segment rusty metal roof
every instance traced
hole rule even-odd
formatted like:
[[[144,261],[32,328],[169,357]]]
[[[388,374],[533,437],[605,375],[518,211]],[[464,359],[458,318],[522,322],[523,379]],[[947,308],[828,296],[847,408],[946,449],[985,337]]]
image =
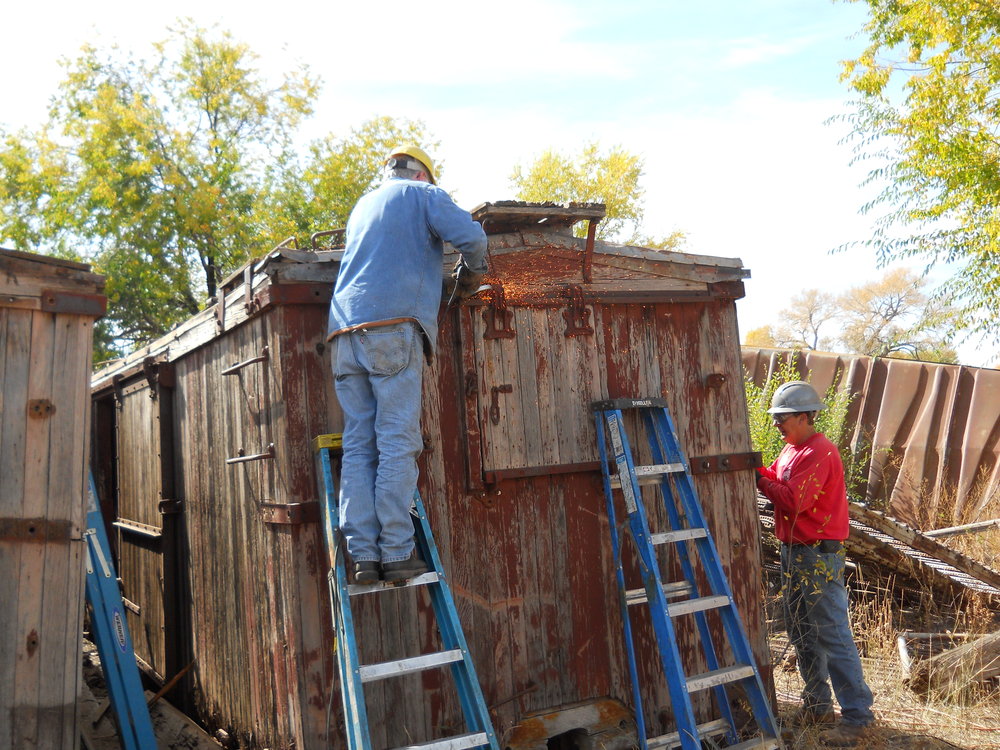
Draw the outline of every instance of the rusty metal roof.
[[[599,221],[606,216],[606,206],[601,203],[498,201],[482,203],[471,211],[473,218],[481,223],[488,234],[498,234],[528,228],[544,231],[567,228],[581,221]]]

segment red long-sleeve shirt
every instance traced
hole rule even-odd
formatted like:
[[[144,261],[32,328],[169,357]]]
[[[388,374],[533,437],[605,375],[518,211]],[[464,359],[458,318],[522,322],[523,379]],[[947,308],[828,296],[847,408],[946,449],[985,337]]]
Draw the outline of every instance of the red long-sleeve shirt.
[[[771,466],[762,470],[756,486],[774,505],[775,535],[781,542],[811,544],[825,539],[845,540],[849,533],[848,508],[843,467],[838,448],[821,433],[816,433],[800,445],[786,445]]]

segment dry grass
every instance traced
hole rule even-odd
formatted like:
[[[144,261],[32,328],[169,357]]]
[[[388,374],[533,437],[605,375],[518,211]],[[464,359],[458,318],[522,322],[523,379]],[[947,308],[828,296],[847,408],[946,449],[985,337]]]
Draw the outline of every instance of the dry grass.
[[[1000,750],[1000,691],[969,690],[959,675],[955,681],[956,689],[951,695],[928,698],[915,693],[906,686],[896,639],[902,625],[903,614],[889,597],[875,596],[852,603],[852,627],[861,652],[866,678],[875,696],[874,710],[878,728],[865,747],[899,749],[962,748],[966,750]],[[798,707],[802,685],[781,623],[777,621],[772,637],[772,653],[776,657],[775,682],[779,705],[779,718],[788,718]],[[802,750],[821,747],[817,739],[819,729],[807,728],[793,731],[785,737],[789,750]],[[973,628],[977,626],[984,632],[996,627],[995,612],[987,609],[977,613],[959,613],[958,620]]]

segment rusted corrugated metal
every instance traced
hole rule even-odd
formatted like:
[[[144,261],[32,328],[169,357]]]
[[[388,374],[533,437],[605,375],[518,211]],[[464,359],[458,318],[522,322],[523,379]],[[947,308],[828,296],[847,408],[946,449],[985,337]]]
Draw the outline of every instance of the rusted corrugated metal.
[[[761,384],[780,362],[795,356],[798,371],[822,392],[833,384],[853,395],[848,417],[851,425],[851,446],[865,458],[863,470],[867,479],[866,502],[885,508],[894,516],[917,528],[929,529],[978,519],[980,510],[1000,489],[1000,370],[904,360],[743,347],[743,364],[756,383]]]
[[[436,360],[425,376],[420,487],[499,735],[517,747],[545,746],[544,734],[593,717],[592,733],[609,732],[632,701],[589,401],[618,396],[667,397],[689,458],[743,455],[749,451],[734,304],[746,274],[739,261],[645,250],[574,239],[566,229],[580,211],[546,208],[553,220],[539,226],[538,206],[483,206],[477,213],[490,235],[493,291],[444,312]],[[98,404],[114,398],[115,376],[137,377],[144,356],[173,366],[173,474],[181,520],[178,551],[185,593],[177,618],[162,625],[186,631],[175,639],[199,665],[183,686],[184,696],[205,722],[231,730],[247,747],[302,748],[341,746],[323,552],[309,442],[314,435],[341,429],[323,338],[329,296],[340,253],[281,250],[229,279],[217,304],[163,340],[97,376],[93,393]],[[731,577],[735,597],[767,679],[770,674],[762,609],[758,522],[751,473],[745,469],[699,474],[695,480],[725,566],[741,572]],[[448,676],[432,672],[373,684],[367,691],[373,745],[387,747],[447,735],[461,724],[460,707]],[[375,662],[432,650],[436,637],[430,607],[409,590],[358,600],[356,611],[362,660]],[[642,621],[635,632],[646,674],[645,709],[657,734],[672,727],[666,687],[655,674],[652,629]],[[693,628],[680,628],[681,649],[692,670],[700,658]],[[132,482],[122,467],[128,451],[151,450],[139,441],[118,448],[117,482]],[[126,584],[143,571],[121,570]],[[327,706],[334,705],[327,741]]]

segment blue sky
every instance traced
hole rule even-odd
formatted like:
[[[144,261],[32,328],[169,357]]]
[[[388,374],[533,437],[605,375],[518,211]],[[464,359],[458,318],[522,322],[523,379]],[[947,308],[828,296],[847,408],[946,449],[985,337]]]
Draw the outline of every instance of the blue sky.
[[[839,82],[840,62],[862,50],[866,5],[825,0],[511,0],[491,7],[450,0],[315,3],[297,0],[274,3],[184,0],[148,7],[117,1],[82,4],[59,1],[43,4],[21,3],[5,11],[8,33],[0,50],[0,124],[13,128],[42,121],[46,101],[60,79],[59,57],[72,56],[83,42],[116,43],[144,54],[177,17],[190,16],[203,26],[220,25],[260,54],[262,66],[275,74],[300,61],[325,80],[315,116],[304,126],[304,136],[340,133],[378,114],[421,119],[442,144],[435,156],[444,163],[443,183],[465,207],[513,197],[508,177],[516,163],[526,164],[548,147],[573,152],[595,139],[605,147],[621,146],[645,159],[646,233],[662,236],[677,228],[688,233],[688,252],[741,258],[752,274],[738,307],[741,333],[774,321],[791,296],[805,288],[819,288],[836,293],[879,276],[871,251],[859,248],[831,256],[830,249],[870,236],[872,219],[857,212],[871,195],[859,188],[864,170],[850,166],[851,150],[840,142],[845,126],[827,120],[849,110],[847,88]],[[969,345],[960,349],[964,363],[984,366],[998,360],[996,348]]]

